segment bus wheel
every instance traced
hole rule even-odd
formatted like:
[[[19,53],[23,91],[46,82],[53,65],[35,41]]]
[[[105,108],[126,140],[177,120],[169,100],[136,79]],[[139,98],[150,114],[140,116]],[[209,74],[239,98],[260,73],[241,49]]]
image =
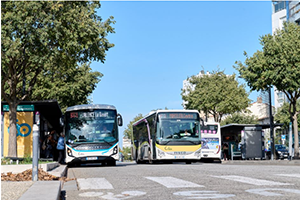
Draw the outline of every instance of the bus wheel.
[[[116,166],[116,161],[108,161],[107,164],[107,166]]]
[[[138,159],[136,159],[136,163],[139,164],[143,164],[141,163],[143,162]]]
[[[69,163],[68,162],[67,167],[70,168],[74,167],[74,164],[73,163]]]
[[[191,161],[187,161],[186,164],[191,164]]]

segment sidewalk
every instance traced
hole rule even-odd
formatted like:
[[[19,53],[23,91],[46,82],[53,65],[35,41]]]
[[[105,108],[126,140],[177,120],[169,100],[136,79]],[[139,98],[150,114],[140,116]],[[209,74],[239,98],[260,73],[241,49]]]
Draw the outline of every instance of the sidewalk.
[[[225,160],[227,161],[222,161],[222,164],[231,165],[279,165],[300,166],[300,160],[266,160]]]
[[[47,200],[59,200],[62,186],[62,181],[35,181],[37,182],[29,181],[1,181],[1,200],[36,200],[40,199]],[[52,163],[50,164],[46,164],[50,166],[42,166],[43,170],[52,175],[58,177],[63,177],[66,173],[67,169],[67,165],[60,165],[57,163]],[[28,169],[28,165],[8,165],[6,166],[1,165],[1,173],[13,172],[14,173],[19,173]]]

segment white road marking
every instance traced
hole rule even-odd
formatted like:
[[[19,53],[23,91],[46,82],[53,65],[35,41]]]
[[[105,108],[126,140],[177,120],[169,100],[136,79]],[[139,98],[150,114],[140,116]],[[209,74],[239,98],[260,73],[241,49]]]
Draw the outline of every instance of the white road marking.
[[[146,178],[153,181],[158,183],[168,188],[179,188],[196,187],[204,187],[203,185],[199,185],[191,182],[180,179],[179,179],[172,177],[144,177]]]
[[[282,196],[284,195],[277,193],[273,192],[269,192],[266,190],[273,191],[279,191],[289,193],[300,194],[300,190],[293,189],[279,188],[266,188],[262,189],[252,189],[246,190],[246,192],[253,193],[258,195],[267,196]]]
[[[112,185],[104,178],[88,178],[84,179],[81,178],[77,179],[79,190],[84,190],[101,189],[114,189]]]
[[[179,196],[183,196],[187,198],[188,199],[214,199],[227,198],[236,196],[233,194],[217,194],[220,192],[216,191],[183,191],[181,192],[177,192],[172,194]]]
[[[82,197],[98,197],[104,194],[101,192],[86,192],[84,193],[80,193],[79,196]]]
[[[116,194],[116,195],[110,192],[109,192],[105,195],[101,196],[101,198],[111,200],[116,200],[127,199],[139,196],[145,195],[146,193],[147,192],[135,191],[125,191],[120,194]]]
[[[288,177],[296,178],[300,178],[300,174],[277,174],[275,175]]]
[[[240,176],[236,176],[232,175],[234,176],[211,176],[214,177],[230,180],[232,181],[236,181],[249,184],[260,186],[267,186],[284,185],[293,185],[288,183],[284,183],[278,182],[265,180],[252,178]]]

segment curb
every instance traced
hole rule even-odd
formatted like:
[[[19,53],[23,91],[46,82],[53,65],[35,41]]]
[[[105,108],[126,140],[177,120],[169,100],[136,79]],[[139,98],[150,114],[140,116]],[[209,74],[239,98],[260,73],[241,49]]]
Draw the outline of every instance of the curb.
[[[50,181],[36,181],[22,194],[20,196],[19,200],[41,200],[39,199],[48,200],[60,200],[61,196],[61,190],[63,186],[64,182],[65,181],[59,180],[52,180]],[[60,165],[57,163],[49,163],[44,165],[45,169],[48,169],[47,173],[57,177],[63,177],[66,175],[67,171],[67,166],[65,165]],[[32,169],[32,165],[24,166],[23,164],[23,170],[21,170],[22,172],[26,170],[26,167],[30,166],[29,170],[31,167]],[[6,173],[12,171],[16,172],[16,170],[9,169],[11,170],[6,170]],[[9,168],[13,165],[8,165]],[[41,168],[41,165],[39,165],[39,168]],[[15,182],[11,182],[12,185]],[[12,192],[14,191],[10,191],[8,192]],[[20,168],[20,164],[19,167],[17,168]]]
[[[26,170],[31,169],[32,169],[32,164],[20,164],[18,165],[1,165],[1,173],[6,173],[10,172],[14,174],[20,173]],[[48,172],[59,166],[60,165],[56,162],[52,163],[38,164],[38,168],[40,168],[44,170],[46,172]]]
[[[41,200],[39,199],[48,200],[59,200],[61,195],[61,181],[37,181],[18,199],[21,200]]]
[[[266,160],[230,160],[226,161],[222,161],[221,164],[228,165],[287,165],[292,166],[290,165],[300,166],[300,160]]]

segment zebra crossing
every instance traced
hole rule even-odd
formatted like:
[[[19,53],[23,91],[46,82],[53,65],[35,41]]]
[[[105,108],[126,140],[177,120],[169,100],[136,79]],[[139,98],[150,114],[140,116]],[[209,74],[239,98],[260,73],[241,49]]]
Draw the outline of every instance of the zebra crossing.
[[[228,180],[233,181],[241,182],[243,183],[255,185],[260,186],[270,186],[287,185],[292,185],[288,183],[286,183],[278,182],[266,180],[253,178],[241,176],[231,175],[233,176],[212,176],[214,177]]]
[[[284,196],[284,193],[300,194],[300,189],[282,188],[283,187],[273,188],[276,186],[292,186],[294,185],[293,181],[297,181],[295,183],[299,184],[300,174],[273,174],[281,177],[293,177],[288,183],[284,181],[280,182],[271,180],[267,180],[243,176],[231,175],[223,175],[221,176],[207,175],[213,179],[224,180],[228,182],[237,182],[241,184],[259,186],[264,186],[268,188],[257,187],[257,189],[253,189],[245,190],[246,193],[249,193],[267,197],[268,196]],[[164,187],[170,189],[175,188],[184,188],[186,189],[191,188],[191,191],[178,191],[173,193],[173,195],[181,198],[196,199],[226,198],[230,198],[236,196],[235,194],[223,194],[219,191],[213,191],[209,190],[209,187],[204,184],[202,185],[180,178],[168,176],[146,176],[140,178],[147,180]],[[127,199],[147,195],[147,192],[143,191],[139,191],[139,188],[135,191],[132,190],[124,191],[119,194],[113,194],[114,189],[119,189],[114,187],[114,184],[109,182],[106,178],[78,178],[77,181],[78,188],[81,193],[78,195],[81,197],[96,197],[102,199]],[[100,190],[98,191],[90,191],[92,190]]]

